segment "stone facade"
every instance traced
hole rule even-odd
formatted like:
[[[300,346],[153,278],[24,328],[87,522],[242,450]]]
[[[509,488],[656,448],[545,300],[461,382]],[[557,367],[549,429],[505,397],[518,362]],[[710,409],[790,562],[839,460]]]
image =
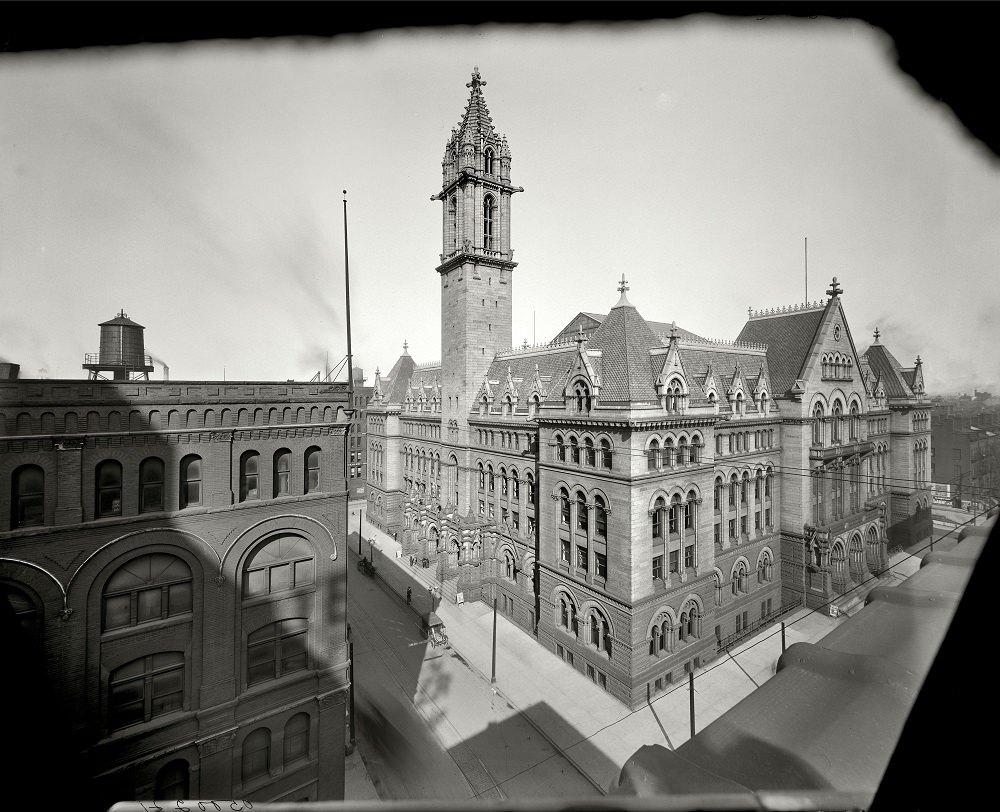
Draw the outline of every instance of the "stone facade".
[[[340,384],[248,382],[5,380],[0,385],[0,587],[22,628],[26,670],[35,658],[50,682],[51,699],[80,771],[80,794],[107,804],[120,800],[213,797],[275,801],[342,799],[347,668],[345,581],[347,490],[345,477],[346,387]]]
[[[710,341],[670,323],[647,321],[629,300],[623,276],[618,301],[607,314],[577,313],[550,343],[509,349],[513,282],[510,231],[512,187],[508,143],[493,131],[478,72],[473,74],[469,104],[446,146],[442,191],[432,198],[443,203],[441,361],[417,364],[406,347],[387,374],[377,371],[369,410],[368,515],[402,541],[403,553],[436,571],[445,597],[491,603],[547,648],[633,708],[753,632],[803,604],[820,608],[883,570],[889,544],[909,544],[930,532],[928,483],[923,478],[926,431],[921,365],[904,370],[878,341],[862,354],[854,345],[836,278],[823,301],[750,313],[735,342]],[[499,217],[499,243],[484,242]],[[489,193],[498,196],[495,212],[482,202]]]

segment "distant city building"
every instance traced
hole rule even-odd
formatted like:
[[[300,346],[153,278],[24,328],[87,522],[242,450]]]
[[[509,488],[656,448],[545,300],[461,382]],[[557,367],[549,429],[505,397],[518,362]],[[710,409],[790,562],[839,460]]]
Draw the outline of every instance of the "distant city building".
[[[933,456],[932,461],[933,480],[955,505],[981,508],[995,506],[1000,498],[1000,408],[968,415],[964,410],[944,408],[935,412],[932,423]]]
[[[16,365],[6,365],[0,387],[0,606],[16,619],[20,644],[8,639],[9,669],[46,675],[60,728],[43,732],[71,751],[71,763],[90,784],[73,788],[76,796],[107,802],[134,799],[233,798],[285,801],[343,799],[347,675],[345,538],[347,507],[344,439],[349,427],[346,385],[316,382],[149,381],[145,365],[126,361],[114,380],[102,380],[109,358],[87,360],[97,377],[88,381],[18,379]],[[110,322],[124,328],[137,357],[142,357],[140,325]],[[22,710],[27,726],[13,735],[28,738],[36,709]]]
[[[550,650],[633,708],[792,607],[819,607],[883,571],[889,547],[904,547],[930,534],[930,405],[924,394],[921,362],[904,369],[878,340],[859,353],[849,327],[836,278],[822,301],[751,312],[734,342],[710,341],[672,323],[647,321],[632,303],[624,275],[608,313],[579,312],[549,344],[511,348],[514,263],[511,239],[513,185],[509,142],[493,128],[478,70],[472,74],[468,107],[445,147],[440,199],[444,210],[439,274],[441,287],[441,360],[418,365],[406,345],[388,373],[376,372],[368,416],[368,518],[401,537],[403,553],[436,570],[445,596],[491,603]]]
[[[367,475],[367,411],[368,403],[374,387],[364,386],[365,380],[363,369],[359,367],[354,367],[353,376],[354,383],[351,422],[351,427],[347,437],[348,469],[348,484],[349,500],[364,500]]]

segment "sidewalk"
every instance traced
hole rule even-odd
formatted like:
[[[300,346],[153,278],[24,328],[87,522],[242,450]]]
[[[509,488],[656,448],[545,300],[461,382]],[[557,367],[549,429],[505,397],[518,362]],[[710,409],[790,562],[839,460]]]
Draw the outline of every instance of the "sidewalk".
[[[499,613],[496,620],[496,693],[521,713],[551,745],[561,751],[602,794],[617,780],[623,764],[640,746],[657,743],[673,749],[691,737],[688,682],[679,683],[634,712],[542,646],[533,638]],[[781,627],[778,623],[694,673],[696,732],[702,729],[773,675],[781,649]],[[435,608],[446,627],[451,647],[488,681],[492,672],[493,609],[480,602],[457,604],[444,600]],[[430,609],[430,588],[438,586],[432,571],[410,565],[408,558],[398,557],[400,545],[365,519],[363,523],[363,555],[367,555],[371,539],[378,578],[404,599],[407,585],[416,583],[424,588],[413,588],[412,606],[417,613]],[[804,609],[785,616],[786,644],[818,641],[842,621]],[[356,512],[351,527],[357,529]]]

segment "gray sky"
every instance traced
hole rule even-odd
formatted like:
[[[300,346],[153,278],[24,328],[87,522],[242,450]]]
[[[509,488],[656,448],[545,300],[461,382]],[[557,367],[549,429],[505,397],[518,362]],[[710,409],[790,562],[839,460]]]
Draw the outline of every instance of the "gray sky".
[[[407,342],[418,363],[441,358],[438,256],[441,250],[440,163],[446,140],[463,113],[471,70],[479,65],[494,126],[509,138],[513,183],[526,189],[513,198],[514,342],[549,339],[579,311],[608,312],[623,272],[640,314],[714,338],[734,339],[748,311],[804,301],[804,238],[808,237],[808,300],[820,299],[835,274],[842,285],[849,324],[859,351],[867,347],[875,326],[903,366],[921,355],[930,392],[1000,385],[997,259],[1000,254],[1000,163],[941,105],[895,68],[891,39],[865,22],[848,20],[735,20],[705,15],[660,23],[399,30],[326,40],[259,40],[0,55],[0,358],[20,363],[22,377],[84,377],[83,355],[98,350],[99,324],[123,310],[146,328],[146,350],[177,379],[304,379],[345,355],[342,188],[349,192],[353,351],[371,383],[377,365],[386,372]]]

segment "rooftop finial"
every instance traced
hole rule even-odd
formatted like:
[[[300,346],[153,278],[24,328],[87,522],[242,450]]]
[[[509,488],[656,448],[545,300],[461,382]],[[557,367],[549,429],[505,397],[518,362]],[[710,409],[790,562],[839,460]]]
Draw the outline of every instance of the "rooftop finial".
[[[878,327],[876,327],[874,333],[874,340],[876,344],[879,343],[880,333]]]
[[[472,88],[474,93],[480,87],[488,83],[482,80],[481,77],[478,66],[474,66],[474,68],[471,81],[465,86]]]
[[[631,305],[626,296],[626,292],[630,289],[627,283],[624,273],[623,272],[620,283],[617,289],[621,294],[620,298],[615,307],[623,306],[631,306]]]
[[[827,295],[834,297],[838,296],[844,292],[840,287],[836,276],[834,276],[831,284],[831,288],[826,291]]]
[[[578,325],[578,331],[575,340],[579,348],[585,340],[585,336],[582,327],[582,325]]]
[[[403,351],[404,355],[408,353],[408,344],[406,340],[404,340],[403,347]]]

